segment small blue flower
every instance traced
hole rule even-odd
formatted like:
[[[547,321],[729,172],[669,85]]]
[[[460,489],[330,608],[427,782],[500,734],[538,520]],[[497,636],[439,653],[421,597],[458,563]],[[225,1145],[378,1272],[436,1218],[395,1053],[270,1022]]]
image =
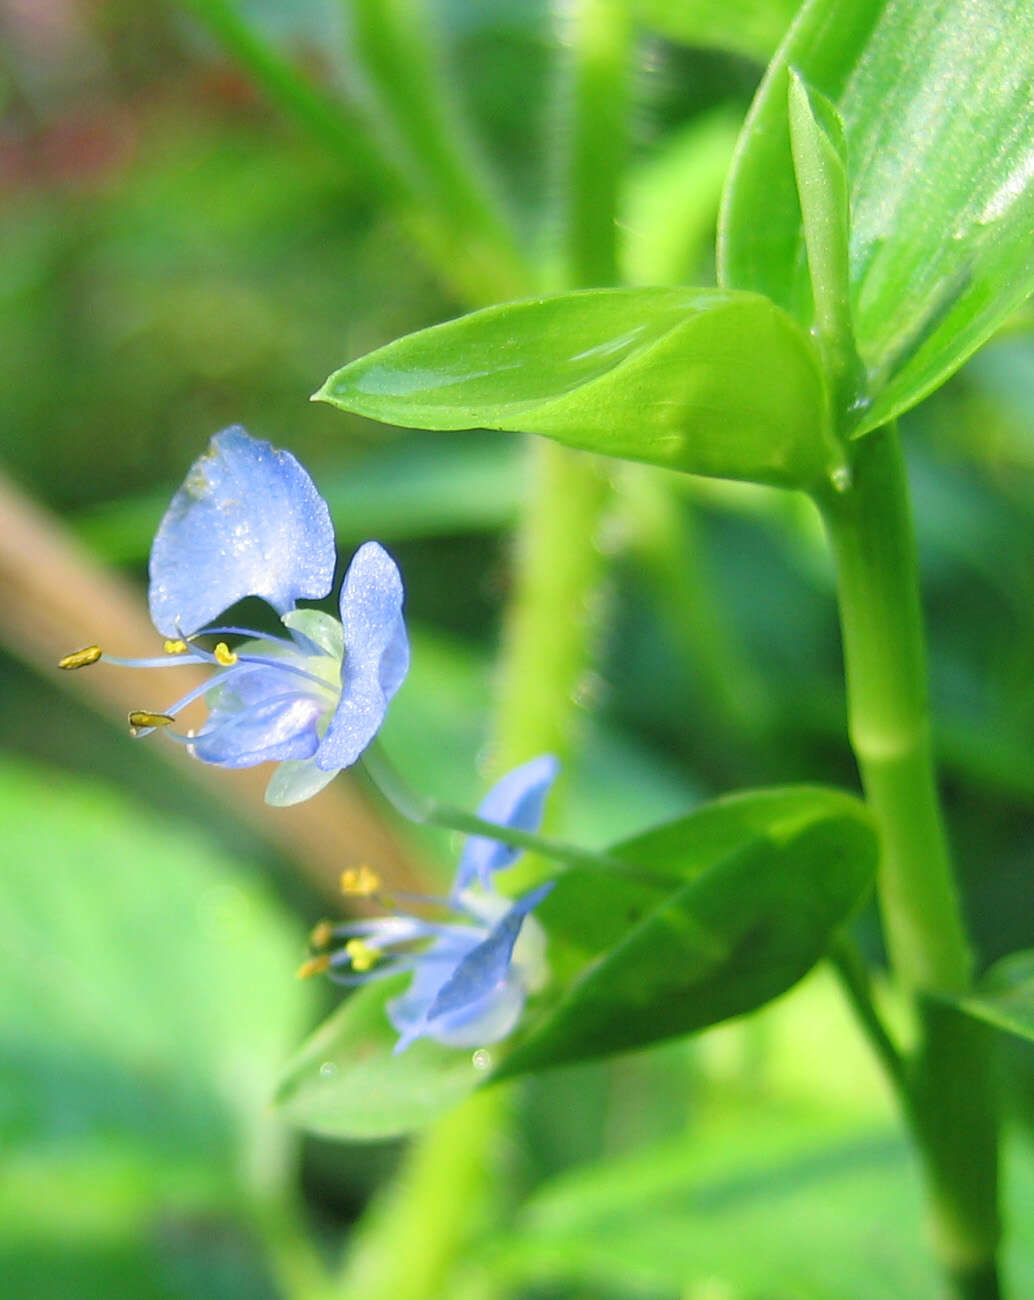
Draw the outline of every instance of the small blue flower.
[[[530,832],[537,831],[541,823],[546,795],[560,768],[557,759],[550,755],[542,755],[513,770],[501,778],[489,792],[478,809],[478,814],[483,820]],[[494,873],[512,865],[519,855],[520,849],[483,836],[474,835],[467,839],[460,861],[453,892],[463,891],[476,879],[488,890]]]
[[[400,1052],[421,1036],[455,1047],[478,1047],[504,1039],[515,1029],[528,995],[540,990],[548,979],[545,932],[530,913],[554,887],[550,881],[513,902],[492,889],[491,874],[511,864],[519,851],[486,839],[486,843],[506,851],[493,857],[479,848],[474,866],[469,851],[473,836],[466,847],[448,900],[410,896],[411,901],[447,908],[454,920],[432,921],[397,910],[391,916],[337,925],[322,923],[313,934],[314,946],[333,950],[304,963],[300,975],[325,972],[339,984],[354,985],[406,971],[414,973],[409,989],[387,1003],[388,1016],[400,1036],[394,1051]],[[495,820],[507,826],[533,829],[539,822],[547,786],[557,771],[556,759],[545,757],[529,763],[502,778],[482,803],[480,813],[502,810]],[[345,872],[341,883],[346,892],[376,896],[380,882],[367,868]],[[480,889],[466,887],[477,877]]]
[[[217,434],[191,469],[162,520],[151,551],[149,603],[155,628],[166,638],[164,657],[130,660],[103,655],[96,646],[66,657],[61,666],[75,668],[100,659],[132,667],[165,667],[186,663],[211,665],[217,670],[205,683],[160,712],[136,711],[129,718],[136,736],[170,726],[179,710],[203,697],[210,711],[204,727],[190,735],[167,731],[203,762],[236,769],[268,761],[280,763],[267,788],[266,801],[286,806],[311,796],[357,759],[375,735],[409,667],[409,648],[402,615],[403,589],[397,566],[378,543],[366,542],[356,553],[341,585],[339,620],[320,611],[296,609],[298,599],[322,599],[331,589],[335,564],[334,534],[328,510],[306,471],[292,455],[233,426]],[[287,636],[271,636],[240,627],[211,625],[221,612],[246,596],[260,596],[280,614]],[[246,637],[232,650],[224,640],[208,651],[196,639],[204,635]]]

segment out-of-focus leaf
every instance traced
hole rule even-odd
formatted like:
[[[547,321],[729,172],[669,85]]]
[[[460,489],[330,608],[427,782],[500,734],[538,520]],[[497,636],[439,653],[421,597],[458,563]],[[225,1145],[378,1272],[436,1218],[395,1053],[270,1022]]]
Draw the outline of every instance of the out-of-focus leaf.
[[[461,1101],[485,1075],[474,1065],[471,1051],[446,1047],[422,1038],[398,1055],[392,1054],[399,1037],[389,1020],[384,1005],[408,983],[408,977],[376,981],[350,996],[313,1035],[288,1065],[277,1092],[277,1102],[283,1117],[302,1128],[327,1137],[360,1140],[395,1136],[420,1128]]]
[[[552,1064],[609,1054],[693,1031],[757,1008],[795,984],[824,954],[835,929],[846,921],[871,884],[876,862],[876,837],[863,805],[843,794],[806,789],[749,795],[740,811],[733,800],[612,850],[629,863],[628,873],[598,871],[596,901],[586,871],[565,872],[538,912],[545,926],[588,959],[557,1001],[503,1060],[496,1077],[505,1077]],[[772,834],[764,834],[767,801]],[[665,877],[683,882],[666,888]]]
[[[814,348],[804,332],[783,312],[758,295],[707,289],[588,290],[490,308],[400,339],[334,372],[315,397],[347,410],[386,422],[437,430],[483,427],[542,434],[574,447],[699,474],[801,487],[814,484],[836,464],[837,451],[829,436],[825,391]]]
[[[93,781],[0,763],[0,908],[4,917],[0,956],[5,1013],[0,1018],[0,1131],[7,1155],[0,1179],[0,1268],[7,1296],[44,1296],[50,1275],[61,1278],[52,1294],[107,1295],[98,1279],[155,1272],[153,1222],[164,1213],[170,1232],[190,1232],[190,1216],[207,1216],[210,1239],[195,1250],[215,1263],[218,1237],[243,1231],[232,1223],[244,1200],[276,1194],[287,1171],[286,1135],[268,1108],[278,1068],[303,1028],[309,994],[292,977],[301,943],[264,889],[191,829],[156,817]],[[152,1293],[174,1297],[193,1293],[166,1278]],[[236,1295],[264,1294],[240,1276]],[[46,1186],[45,1216],[30,1189]],[[68,1245],[62,1267],[54,1263]]]
[[[1034,1039],[1034,949],[1011,954],[998,962],[988,971],[973,994],[955,999],[957,1005],[968,1013],[1005,1031],[1023,1038]]]
[[[629,173],[625,186],[625,196],[620,232],[620,257],[625,282],[637,285],[679,284],[691,280],[713,235],[722,187],[737,138],[740,122],[734,113],[723,108],[698,117],[660,141],[657,147]]]
[[[698,0],[636,0],[635,8],[642,22],[671,40],[693,46],[713,47],[745,55],[765,63],[774,51],[789,25],[798,6],[798,0]]]
[[[527,1202],[512,1231],[489,1247],[493,1264],[516,1284],[577,1282],[591,1290],[616,1276],[647,1294],[679,1292],[689,1284],[712,1285],[716,1294],[782,1300],[881,1300],[892,1293],[914,1300],[935,1300],[943,1292],[933,1261],[917,1246],[923,1239],[923,1208],[919,1172],[898,1129],[823,1109],[749,1098],[724,1106],[683,1137],[632,1156],[579,1169],[548,1182]],[[1034,1281],[1034,1253],[1030,1248],[1030,1208],[1034,1203],[1034,1163],[1028,1150],[1017,1145],[1008,1151],[1005,1194],[1014,1208],[1005,1273],[1016,1295],[1024,1295]]]
[[[933,390],[993,333],[1034,287],[1034,106],[1029,93],[1034,76],[1034,9],[1024,0],[978,0],[962,5],[942,0],[810,0],[771,66],[748,118],[725,193],[719,243],[720,276],[725,285],[764,293],[806,324],[811,320],[811,305],[787,122],[787,73],[791,65],[835,104],[844,122],[851,189],[851,278],[858,347],[870,375],[873,402],[856,429],[862,434],[905,410]]]

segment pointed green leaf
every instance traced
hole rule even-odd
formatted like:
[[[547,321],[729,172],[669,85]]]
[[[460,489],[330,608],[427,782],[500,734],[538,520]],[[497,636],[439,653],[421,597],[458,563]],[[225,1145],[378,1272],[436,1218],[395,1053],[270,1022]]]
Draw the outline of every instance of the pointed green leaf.
[[[849,199],[847,157],[842,123],[834,105],[806,82],[794,69],[790,69],[788,107],[792,154],[799,197],[818,341],[829,371],[836,419],[851,418],[866,385],[855,345],[851,303],[849,257]]]
[[[876,837],[861,803],[824,790],[808,808],[811,791],[763,792],[740,802],[731,800],[618,847],[631,864],[627,877],[598,872],[599,898],[593,905],[586,872],[565,873],[539,912],[551,934],[581,948],[582,966],[552,1009],[530,1025],[527,1034],[501,1063],[496,1078],[642,1046],[748,1012],[786,991],[822,957],[835,929],[847,919],[871,884],[876,862]],[[768,836],[763,831],[766,801],[772,814]],[[674,889],[663,887],[665,877],[678,879]]]
[[[808,336],[785,313],[755,294],[693,289],[589,290],[493,307],[397,340],[333,373],[315,397],[350,411],[389,423],[442,431],[481,427],[545,435],[573,447],[700,474],[799,487],[810,486],[829,473],[839,458],[829,434],[825,392],[816,352]]]
[[[985,975],[974,993],[956,1000],[956,1004],[971,1015],[1007,1032],[1026,1039],[1034,1039],[1034,949],[1014,953],[1000,960]]]
[[[719,243],[720,276],[725,285],[764,293],[806,324],[812,315],[786,109],[788,68],[792,66],[836,105],[844,124],[851,183],[850,267],[857,344],[870,376],[873,404],[856,429],[864,433],[911,406],[943,382],[1034,288],[1034,8],[1026,0],[809,0],[771,66],[748,119],[725,193]]]
[[[316,1031],[287,1066],[275,1097],[283,1117],[300,1127],[326,1137],[357,1140],[388,1138],[417,1129],[454,1106],[485,1077],[474,1064],[471,1052],[420,1039],[398,1055],[393,1054],[399,1036],[388,1019],[385,1006],[406,985],[408,977],[379,980],[352,994]]]

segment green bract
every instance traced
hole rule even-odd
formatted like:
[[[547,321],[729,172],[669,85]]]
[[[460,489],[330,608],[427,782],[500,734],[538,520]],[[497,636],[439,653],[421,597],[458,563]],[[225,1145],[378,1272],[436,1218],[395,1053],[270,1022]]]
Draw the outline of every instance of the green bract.
[[[787,118],[787,69],[792,67],[835,104],[843,121],[849,170],[851,217],[850,270],[856,337],[875,401],[856,428],[860,434],[880,425],[929,394],[981,344],[1034,287],[1034,38],[1034,9],[1024,0],[809,0],[766,76],[745,127],[726,189],[719,240],[719,275],[726,285],[764,293],[804,323],[811,323],[812,307]]]
[[[438,431],[483,427],[546,435],[570,446],[693,473],[806,488],[828,475],[838,462],[838,449],[829,434],[826,395],[817,355],[805,332],[779,308],[754,293],[675,288],[585,291],[493,307],[400,339],[344,367],[329,378],[316,397],[353,412],[390,423]]]
[[[407,981],[404,976],[369,984],[355,992],[322,1024],[289,1063],[277,1091],[276,1102],[287,1120],[323,1136],[364,1140],[390,1137],[419,1128],[457,1103],[475,1087],[481,1077],[469,1052],[446,1047],[429,1039],[419,1040],[402,1054],[392,1055],[399,1036],[386,1013],[386,1003],[401,992]]]

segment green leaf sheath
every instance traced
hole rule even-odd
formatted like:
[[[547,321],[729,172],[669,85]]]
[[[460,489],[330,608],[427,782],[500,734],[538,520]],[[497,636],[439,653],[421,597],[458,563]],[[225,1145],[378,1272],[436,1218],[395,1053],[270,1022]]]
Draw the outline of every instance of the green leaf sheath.
[[[383,1139],[418,1129],[448,1110],[472,1091],[482,1076],[472,1063],[471,1054],[422,1039],[397,1056],[392,1053],[399,1036],[388,1019],[385,1004],[406,986],[409,976],[379,980],[356,991],[319,1027],[288,1064],[276,1093],[277,1106],[285,1117],[298,1126],[327,1137],[355,1140]]]
[[[614,850],[634,852],[647,873],[589,873],[577,869],[562,876],[540,912],[556,944],[568,941],[581,963],[565,992],[501,1064],[497,1077],[608,1054],[688,1033],[759,1007],[790,988],[826,953],[834,932],[855,909],[872,882],[876,859],[876,839],[864,807],[844,796],[836,812],[821,792],[808,810],[808,794],[771,802],[770,836],[757,830],[766,810],[717,807]],[[652,837],[655,854],[644,859],[644,850]]]
[[[825,393],[816,351],[805,333],[781,310],[755,294],[675,288],[583,291],[498,306],[404,337],[333,373],[315,398],[380,421],[440,431],[482,427],[541,434],[573,447],[695,473],[799,487],[812,485],[827,477],[837,463],[838,450],[829,433]]]
[[[790,69],[788,105],[791,142],[815,314],[815,328],[832,382],[835,419],[846,420],[863,394],[864,382],[854,340],[849,271],[849,200],[847,158],[842,124],[834,105]]]
[[[792,67],[835,105],[843,121],[850,174],[850,277],[858,348],[869,375],[873,404],[855,431],[869,432],[926,396],[984,342],[1034,287],[1034,104],[1029,93],[1034,77],[1034,6],[1018,0],[809,0],[766,75],[745,127],[724,196],[719,239],[719,268],[722,284],[765,294],[804,323],[811,323],[812,308],[786,106],[788,69]]]

